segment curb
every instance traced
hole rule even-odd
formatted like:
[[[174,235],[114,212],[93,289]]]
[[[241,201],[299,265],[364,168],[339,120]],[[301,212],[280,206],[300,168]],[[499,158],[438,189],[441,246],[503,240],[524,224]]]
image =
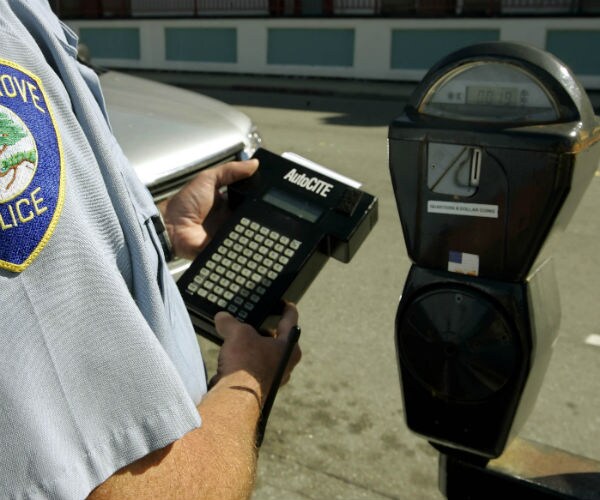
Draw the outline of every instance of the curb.
[[[369,80],[358,80],[342,78],[324,78],[235,74],[202,73],[178,71],[119,69],[119,71],[140,77],[192,90],[212,89],[237,91],[268,92],[313,95],[327,97],[342,97],[387,100],[408,100],[418,82]],[[587,92],[596,113],[600,115],[600,91],[593,90]]]
[[[191,72],[150,70],[126,70],[120,69],[120,71],[136,76],[153,80],[185,88],[198,90],[212,89],[304,94],[326,96],[341,96],[374,99],[408,99],[417,83],[410,82],[379,81],[373,80],[359,80],[336,78],[323,78],[234,74],[195,73]]]

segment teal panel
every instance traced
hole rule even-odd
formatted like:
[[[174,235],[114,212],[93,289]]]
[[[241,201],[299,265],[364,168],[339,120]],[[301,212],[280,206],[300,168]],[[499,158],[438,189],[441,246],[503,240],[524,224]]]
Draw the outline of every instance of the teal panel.
[[[301,5],[302,15],[319,15],[323,14],[323,0],[303,0]]]
[[[214,62],[221,63],[237,63],[237,32],[235,28],[166,28],[165,32],[166,54],[166,60],[179,61]]]
[[[268,32],[267,63],[273,65],[296,65],[319,66],[352,67],[354,61],[354,29],[348,29],[270,28]]]
[[[140,36],[138,28],[80,28],[79,35],[80,42],[86,45],[90,50],[91,57],[96,58],[119,59],[136,60],[140,60]]]
[[[585,75],[600,75],[600,52],[598,49],[600,46],[600,30],[547,30],[546,49],[562,60],[565,64],[569,66],[574,73]]]
[[[499,29],[468,29],[458,30],[448,29],[414,30],[392,30],[391,69],[428,69],[444,56],[460,48],[480,42],[495,41],[499,40],[500,34]]]

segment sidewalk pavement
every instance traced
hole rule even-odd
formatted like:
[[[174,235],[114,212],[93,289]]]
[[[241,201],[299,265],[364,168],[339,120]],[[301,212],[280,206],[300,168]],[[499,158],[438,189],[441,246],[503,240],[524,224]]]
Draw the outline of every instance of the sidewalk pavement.
[[[391,346],[396,300],[401,289],[401,280],[410,265],[399,234],[396,210],[385,168],[371,171],[369,184],[380,197],[380,221],[354,262],[352,272],[339,263],[330,262],[315,284],[321,290],[302,301],[304,362],[294,376],[294,383],[279,395],[261,452],[254,500],[305,500],[309,499],[378,500],[404,499],[417,500],[435,500],[443,498],[438,486],[438,456],[434,449],[405,427],[395,357]],[[596,353],[581,347],[574,340],[595,329],[593,317],[583,322],[582,311],[593,310],[595,280],[588,278],[597,231],[593,221],[584,216],[597,213],[594,191],[587,196],[588,203],[557,258],[561,264],[563,283],[571,283],[571,288],[564,287],[564,327],[569,336],[564,336],[555,356],[554,373],[550,373],[530,424],[528,437],[547,443],[550,432],[557,436],[551,446],[567,442],[577,454],[591,446],[589,436],[597,435],[596,422],[588,416],[600,414],[595,408],[593,367],[597,365]],[[230,75],[138,71],[133,74],[208,93],[212,90],[271,92],[262,101],[268,101],[275,92],[336,98],[363,98],[358,107],[373,99],[381,99],[384,108],[406,102],[416,83]],[[385,123],[378,121],[377,139],[365,134],[363,126],[347,127],[345,141],[365,140],[364,145],[346,150],[344,155],[356,154],[356,161],[347,173],[356,179],[364,164],[385,165]],[[218,354],[214,345],[204,341],[203,349],[211,374]],[[303,136],[294,139],[300,146],[299,152],[306,151]],[[376,153],[368,141],[382,141]],[[600,91],[593,94],[598,113]],[[571,394],[565,387],[578,387],[577,394]],[[281,122],[273,120],[268,123],[274,128]],[[303,128],[314,122],[302,122]],[[322,325],[330,325],[324,334]]]

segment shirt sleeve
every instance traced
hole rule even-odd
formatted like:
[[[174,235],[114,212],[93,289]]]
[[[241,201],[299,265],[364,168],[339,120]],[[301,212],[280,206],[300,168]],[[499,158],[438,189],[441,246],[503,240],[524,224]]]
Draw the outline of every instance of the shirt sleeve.
[[[19,166],[0,178],[0,297],[4,310],[0,324],[0,450],[0,498],[85,498],[90,491],[122,467],[179,438],[201,424],[196,405],[206,389],[202,361],[193,331],[145,220],[152,206],[111,134],[99,102],[74,60],[74,47],[65,39],[45,2],[14,0],[0,3],[0,117],[14,130],[12,150],[0,152],[0,159]],[[27,153],[26,162],[15,160],[19,148]]]

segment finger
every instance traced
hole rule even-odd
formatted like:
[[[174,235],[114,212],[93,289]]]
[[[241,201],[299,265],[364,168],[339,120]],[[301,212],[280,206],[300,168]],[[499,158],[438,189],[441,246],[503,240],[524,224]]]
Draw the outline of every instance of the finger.
[[[261,329],[261,334],[265,334],[264,335],[272,338],[276,338],[277,336],[277,332],[275,328],[263,328],[265,329]]]
[[[236,318],[227,312],[221,311],[216,314],[214,318],[215,324],[215,328],[220,336],[225,340],[238,328],[241,324]]]
[[[280,383],[280,385],[284,385],[290,380],[292,371],[295,367],[300,361],[302,357],[302,351],[299,345],[300,344],[296,344],[288,360],[286,368],[284,374]]]
[[[282,316],[277,326],[277,337],[287,341],[290,332],[292,328],[298,324],[298,313],[297,309],[295,305],[291,303],[286,303]]]
[[[218,188],[225,186],[248,177],[255,173],[259,165],[258,159],[250,159],[250,160],[231,162],[223,164],[215,168],[216,186]]]

